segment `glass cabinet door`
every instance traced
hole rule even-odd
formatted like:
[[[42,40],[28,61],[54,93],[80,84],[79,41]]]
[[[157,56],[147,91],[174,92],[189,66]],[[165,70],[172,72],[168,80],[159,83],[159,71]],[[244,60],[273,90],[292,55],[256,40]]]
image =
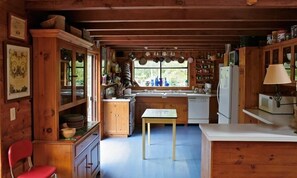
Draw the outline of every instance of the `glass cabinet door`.
[[[291,66],[292,62],[291,64],[292,59],[291,50],[291,46],[287,46],[289,47],[283,47],[283,49],[282,62],[290,78],[292,78],[291,75]]]
[[[265,73],[268,67],[269,67],[270,61],[270,50],[264,52],[265,64]]]
[[[60,97],[61,105],[62,105],[73,102],[73,91],[72,87],[73,83],[73,79],[72,75],[73,71],[72,58],[72,50],[71,50],[63,48],[61,49],[60,50],[60,93],[61,99]]]
[[[80,52],[76,52],[75,67],[75,78],[76,100],[78,100],[86,98],[85,83],[86,85],[86,72],[85,68],[86,66],[86,54]]]
[[[297,81],[297,45],[294,46],[294,51],[291,52],[294,53],[294,57],[292,54],[292,58],[293,60],[291,64],[292,64],[292,72],[293,80],[296,81]]]
[[[272,54],[272,64],[278,64],[279,62],[279,49],[273,49]]]

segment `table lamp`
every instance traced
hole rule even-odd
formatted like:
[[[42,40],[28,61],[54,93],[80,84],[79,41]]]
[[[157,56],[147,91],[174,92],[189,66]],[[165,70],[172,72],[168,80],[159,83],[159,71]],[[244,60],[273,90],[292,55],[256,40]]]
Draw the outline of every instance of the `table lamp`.
[[[265,76],[263,84],[275,84],[276,86],[276,94],[274,97],[277,103],[277,107],[280,107],[280,102],[282,98],[279,87],[279,84],[284,84],[291,83],[291,81],[285,69],[283,64],[272,64],[267,68],[267,72]]]

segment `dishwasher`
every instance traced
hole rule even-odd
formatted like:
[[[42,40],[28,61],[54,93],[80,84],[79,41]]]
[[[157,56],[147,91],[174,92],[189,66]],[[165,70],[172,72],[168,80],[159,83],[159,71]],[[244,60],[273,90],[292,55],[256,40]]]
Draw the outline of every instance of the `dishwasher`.
[[[209,123],[209,97],[206,97],[196,96],[194,97],[188,97],[188,123],[190,124]]]

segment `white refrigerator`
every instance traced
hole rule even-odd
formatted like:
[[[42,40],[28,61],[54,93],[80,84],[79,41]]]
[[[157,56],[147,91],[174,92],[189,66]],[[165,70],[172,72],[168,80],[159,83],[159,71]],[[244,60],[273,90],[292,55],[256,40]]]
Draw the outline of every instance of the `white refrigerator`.
[[[238,114],[239,82],[239,67],[235,65],[232,65],[224,67],[220,67],[219,78],[219,82],[217,90],[218,108],[218,123],[221,124],[229,124],[238,123]]]

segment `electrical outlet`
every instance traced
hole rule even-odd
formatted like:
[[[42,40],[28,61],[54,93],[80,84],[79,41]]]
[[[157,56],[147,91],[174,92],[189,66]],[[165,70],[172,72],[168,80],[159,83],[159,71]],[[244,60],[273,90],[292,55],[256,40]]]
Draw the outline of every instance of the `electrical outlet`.
[[[10,120],[12,121],[16,119],[16,112],[15,108],[10,108]]]

